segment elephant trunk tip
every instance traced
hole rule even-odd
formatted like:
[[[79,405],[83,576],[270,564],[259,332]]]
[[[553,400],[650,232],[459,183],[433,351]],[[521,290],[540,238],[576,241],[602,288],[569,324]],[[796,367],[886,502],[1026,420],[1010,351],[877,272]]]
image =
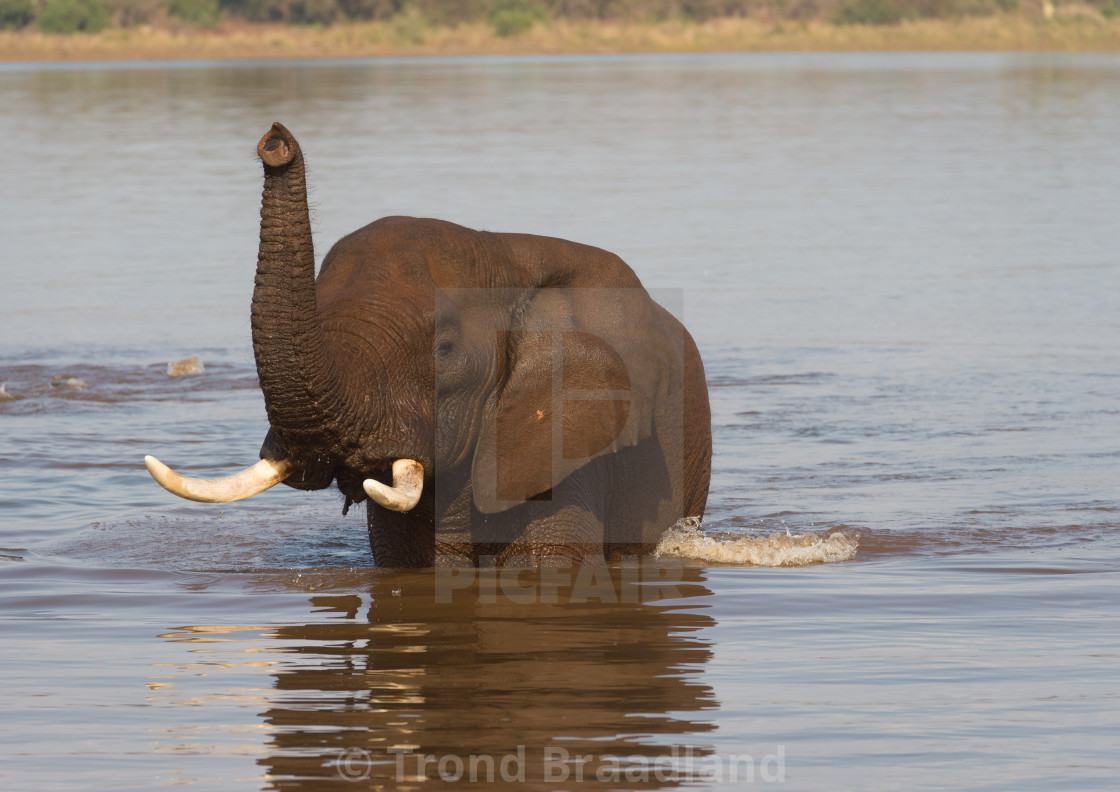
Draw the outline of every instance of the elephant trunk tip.
[[[298,144],[292,134],[277,121],[262,138],[257,148],[258,155],[265,165],[271,167],[282,167],[291,163],[299,152]]]

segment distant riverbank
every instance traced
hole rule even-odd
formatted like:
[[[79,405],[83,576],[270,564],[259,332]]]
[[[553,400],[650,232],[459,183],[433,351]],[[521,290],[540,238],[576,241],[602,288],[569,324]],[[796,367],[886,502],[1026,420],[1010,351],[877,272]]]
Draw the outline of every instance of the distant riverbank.
[[[1107,19],[1090,13],[1060,13],[1052,18],[1007,15],[951,20],[922,19],[894,25],[839,25],[826,22],[766,22],[744,18],[715,19],[704,22],[671,21],[644,23],[555,20],[518,35],[500,37],[484,22],[442,28],[395,19],[383,22],[350,23],[324,27],[227,22],[216,28],[113,28],[90,34],[58,35],[26,30],[0,32],[0,61],[152,60],[167,59],[241,59],[519,54],[768,51],[1120,51],[1120,18]]]

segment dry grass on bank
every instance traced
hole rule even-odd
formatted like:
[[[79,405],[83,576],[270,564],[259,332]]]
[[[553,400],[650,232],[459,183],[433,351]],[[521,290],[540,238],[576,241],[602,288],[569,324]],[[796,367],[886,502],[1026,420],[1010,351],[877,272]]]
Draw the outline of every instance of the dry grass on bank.
[[[655,23],[594,22],[557,20],[516,37],[501,38],[483,23],[446,28],[385,22],[347,24],[326,28],[228,23],[219,28],[173,30],[145,28],[112,29],[96,34],[49,35],[31,31],[0,32],[0,61],[152,60],[163,59],[243,59],[512,54],[764,51],[1120,51],[1120,19],[1107,20],[1089,9],[1048,19],[1006,16],[953,20],[918,20],[894,26],[839,26],[823,22],[771,23],[741,18],[719,19],[701,23],[670,21]]]

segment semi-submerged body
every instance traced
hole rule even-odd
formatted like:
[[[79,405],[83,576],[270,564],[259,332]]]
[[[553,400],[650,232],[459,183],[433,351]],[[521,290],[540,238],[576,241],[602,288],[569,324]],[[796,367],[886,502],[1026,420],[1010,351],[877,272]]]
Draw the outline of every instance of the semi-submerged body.
[[[371,548],[378,566],[590,564],[652,550],[663,532],[683,517],[702,517],[710,479],[711,425],[704,369],[694,342],[679,321],[650,297],[630,268],[614,254],[577,243],[539,236],[474,231],[441,220],[386,217],[339,240],[315,272],[302,153],[292,134],[276,123],[257,148],[265,167],[258,266],[252,308],[254,352],[271,428],[261,451],[262,462],[234,478],[212,482],[182,479],[149,457],[149,470],[173,492],[200,500],[234,500],[282,481],[300,489],[322,489],[335,482],[349,504],[366,501]]]

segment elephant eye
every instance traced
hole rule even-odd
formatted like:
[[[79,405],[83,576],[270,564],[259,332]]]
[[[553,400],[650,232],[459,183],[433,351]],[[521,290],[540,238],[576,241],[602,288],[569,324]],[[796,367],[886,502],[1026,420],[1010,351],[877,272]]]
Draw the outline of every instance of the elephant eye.
[[[435,351],[437,356],[441,357],[445,357],[451,354],[454,350],[454,343],[449,340],[442,340],[437,346]]]

